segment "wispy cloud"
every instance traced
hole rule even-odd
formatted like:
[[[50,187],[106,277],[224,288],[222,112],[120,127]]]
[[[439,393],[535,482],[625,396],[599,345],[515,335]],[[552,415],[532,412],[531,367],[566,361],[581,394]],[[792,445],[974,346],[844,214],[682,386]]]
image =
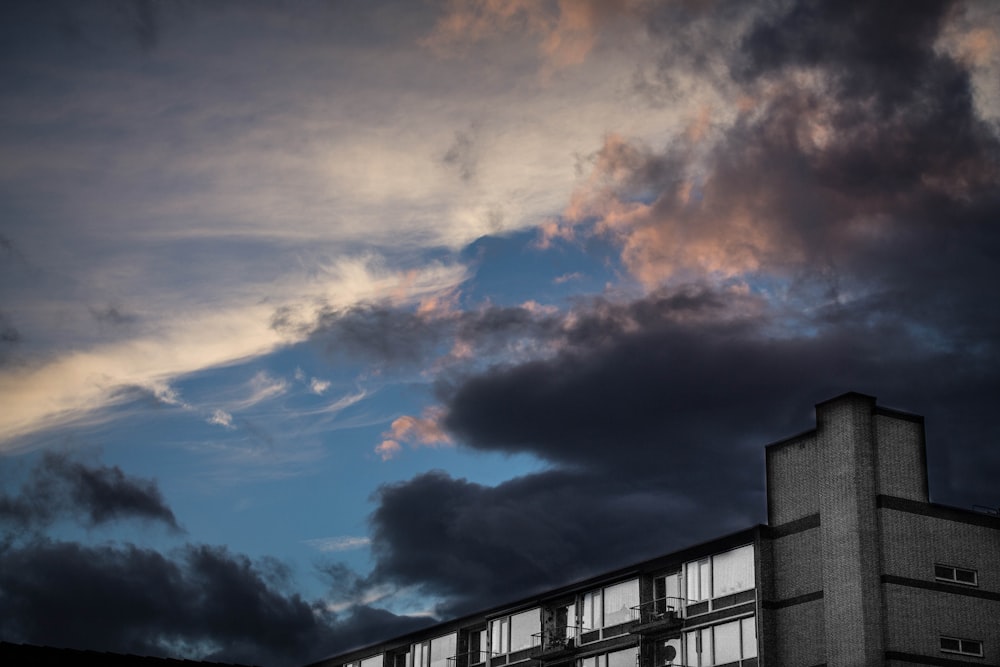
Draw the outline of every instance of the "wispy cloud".
[[[309,388],[311,392],[317,395],[323,395],[328,390],[331,385],[329,381],[313,377],[309,383]]]
[[[99,422],[107,417],[102,411],[131,399],[122,387],[140,387],[154,394],[163,402],[191,409],[170,385],[170,380],[198,371],[253,358],[305,339],[322,311],[331,303],[349,304],[355,299],[390,298],[398,303],[416,302],[437,290],[451,290],[466,276],[464,267],[436,265],[392,273],[364,260],[356,262],[339,262],[328,270],[325,282],[310,281],[299,285],[306,298],[283,301],[281,326],[275,326],[275,306],[264,302],[239,307],[160,315],[160,326],[155,334],[144,331],[134,337],[25,364],[8,365],[0,369],[0,399],[7,408],[0,414],[0,447],[11,447],[11,440],[39,429]],[[226,409],[231,412],[277,396],[288,389],[284,381],[260,372],[247,384],[247,394]]]
[[[364,536],[336,536],[334,537],[316,538],[303,541],[304,543],[322,552],[328,553],[337,552],[341,552],[370,547],[371,539]]]

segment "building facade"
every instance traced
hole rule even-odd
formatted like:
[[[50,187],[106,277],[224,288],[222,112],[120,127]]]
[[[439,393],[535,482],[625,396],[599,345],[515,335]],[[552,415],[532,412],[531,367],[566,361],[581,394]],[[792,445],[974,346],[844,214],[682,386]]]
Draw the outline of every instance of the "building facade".
[[[929,503],[923,417],[879,407],[873,397],[850,393],[816,405],[816,428],[766,447],[767,523],[507,605],[437,625],[406,636],[324,660],[317,667],[612,667],[805,666],[1000,665],[1000,516]]]

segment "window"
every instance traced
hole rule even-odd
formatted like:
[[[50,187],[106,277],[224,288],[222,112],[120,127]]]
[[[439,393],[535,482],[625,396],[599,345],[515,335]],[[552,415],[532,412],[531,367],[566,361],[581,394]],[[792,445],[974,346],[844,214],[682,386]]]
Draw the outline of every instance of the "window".
[[[742,660],[757,657],[755,617],[748,617],[710,627],[684,632],[684,647],[685,665],[692,667],[703,667],[733,663]]]
[[[454,657],[457,652],[457,635],[454,633],[430,640],[430,644],[429,667],[448,667],[448,659]]]
[[[577,633],[576,604],[574,603],[559,605],[550,609],[551,620],[543,630],[543,645],[548,648],[561,646],[565,646],[568,642],[577,640]]]
[[[541,608],[534,608],[523,612],[491,621],[490,625],[492,641],[491,648],[494,655],[511,653],[529,648],[535,644],[541,631]]]
[[[936,564],[934,569],[936,580],[951,583],[955,583],[974,586],[978,585],[977,571],[972,569],[963,568],[946,565]]]
[[[591,630],[619,625],[633,620],[634,615],[633,608],[639,606],[639,579],[633,579],[598,590],[589,592],[584,595],[582,609],[581,626],[583,630]]]
[[[468,662],[470,665],[486,662],[489,656],[488,649],[488,630],[478,630],[470,632],[469,637],[469,651]]]
[[[654,613],[659,614],[663,614],[670,610],[679,611],[681,598],[680,589],[680,573],[676,573],[654,579]]]
[[[754,588],[754,553],[752,544],[731,551],[713,556],[712,591],[712,597],[716,598]]]
[[[754,600],[755,577],[754,552],[753,544],[742,547],[685,564],[683,580],[685,585],[686,613],[690,616]]]
[[[581,659],[577,662],[577,667],[636,667],[638,663],[638,647],[627,649],[589,657]]]
[[[940,651],[947,653],[952,653],[969,656],[978,657],[983,657],[983,645],[981,641],[942,636],[940,638]]]
[[[378,655],[366,658],[360,661],[360,667],[383,667],[383,654],[378,654]]]
[[[607,627],[629,622],[633,617],[632,608],[639,605],[639,579],[635,579],[605,588],[603,597],[604,601],[604,609],[603,626]]]
[[[448,659],[456,656],[457,640],[457,635],[454,633],[429,640],[413,644],[410,652],[407,656],[407,667],[448,667]]]
[[[689,601],[701,601],[709,599],[710,595],[711,567],[711,561],[708,557],[701,560],[685,564],[687,589],[687,597]]]

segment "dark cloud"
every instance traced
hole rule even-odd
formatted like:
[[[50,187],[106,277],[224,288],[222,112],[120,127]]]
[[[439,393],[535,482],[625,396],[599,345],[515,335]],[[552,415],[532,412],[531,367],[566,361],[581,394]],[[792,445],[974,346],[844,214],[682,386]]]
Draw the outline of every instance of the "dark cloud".
[[[171,657],[184,657],[262,665],[299,665],[357,645],[382,632],[405,632],[429,622],[355,605],[337,614],[292,592],[292,571],[284,564],[270,557],[255,561],[217,546],[189,544],[165,553],[127,543],[91,545],[45,538],[40,531],[60,519],[79,521],[90,528],[121,519],[136,519],[164,524],[176,533],[179,525],[154,482],[127,476],[117,467],[87,465],[62,454],[46,453],[30,473],[17,494],[0,496],[0,522],[8,528],[0,543],[0,639],[10,642]],[[322,569],[337,600],[349,592],[357,594],[364,581],[345,568],[331,565]]]
[[[747,3],[667,3],[646,18],[666,44],[659,80],[636,79],[651,100],[662,102],[679,74],[701,73],[746,102],[747,107],[704,146],[696,131],[658,150],[613,138],[590,160],[598,203],[580,218],[622,245],[623,260],[653,291],[633,301],[591,300],[557,315],[520,308],[457,314],[430,327],[421,317],[384,310],[340,314],[318,333],[379,357],[416,360],[454,339],[505,354],[490,357],[492,365],[452,367],[437,384],[445,428],[462,447],[507,454],[530,454],[552,467],[490,488],[435,471],[381,489],[371,521],[376,569],[365,582],[415,586],[442,599],[441,614],[460,613],[752,524],[763,517],[763,445],[814,426],[813,404],[851,390],[876,395],[882,404],[925,415],[933,499],[956,505],[1000,505],[994,481],[1000,476],[999,427],[989,416],[1000,397],[1000,316],[991,306],[1000,271],[1000,149],[995,128],[977,115],[968,70],[936,45],[953,8],[949,3],[836,2],[779,3],[747,11]]]
[[[503,453],[528,453],[550,462],[555,467],[490,487],[434,472],[380,489],[372,519],[372,549],[377,565],[368,582],[415,586],[444,600],[437,612],[445,616],[459,614],[746,527],[764,519],[764,445],[814,426],[813,404],[851,389],[879,395],[880,403],[926,415],[933,495],[937,502],[998,505],[994,481],[1000,473],[1000,456],[980,444],[1000,439],[1000,430],[988,415],[1000,392],[995,362],[941,349],[904,323],[875,318],[881,303],[811,321],[811,328],[776,338],[771,320],[757,316],[709,322],[679,318],[678,313],[720,313],[741,297],[695,290],[682,296],[664,293],[626,305],[597,304],[570,350],[546,359],[502,366],[457,380],[441,388],[448,430],[467,447]]]
[[[373,304],[364,304],[343,310],[330,311],[322,315],[311,335],[313,342],[322,346],[332,355],[338,357],[360,357],[391,365],[422,363],[433,356],[447,354],[456,342],[469,343],[482,355],[496,354],[521,342],[545,337],[547,332],[560,326],[560,318],[538,314],[523,306],[487,306],[477,310],[433,313],[425,313]]]
[[[808,0],[792,4],[788,12],[758,22],[743,41],[743,49],[747,58],[737,76],[754,78],[772,70],[794,66],[819,68],[835,77],[837,96],[874,99],[885,103],[884,111],[909,100],[925,86],[927,74],[943,64],[944,60],[934,52],[934,44],[946,19],[957,3],[937,0],[894,0],[876,3],[854,1]]]
[[[147,55],[157,47],[162,37],[165,15],[188,11],[188,3],[182,2],[167,3],[156,0],[95,0],[84,7],[77,3],[56,0],[39,6],[35,3],[19,3],[10,7],[8,24],[12,30],[5,33],[4,47],[9,52],[36,48],[25,38],[29,33],[36,41],[41,40],[48,46],[56,45],[76,52],[90,55],[111,50],[120,45],[125,47],[127,53],[133,53],[137,50]]]
[[[377,496],[379,506],[372,517],[374,554],[378,563],[369,581],[417,587],[424,592],[444,599],[436,612],[447,617],[487,607],[536,590],[579,579],[602,568],[619,566],[756,521],[753,502],[744,502],[741,510],[724,512],[718,502],[696,507],[668,486],[651,484],[648,476],[617,476],[578,471],[554,470],[518,478],[493,488],[451,477],[443,472],[430,472],[404,482],[382,488]],[[694,523],[686,512],[698,509],[700,520]],[[751,500],[752,489],[742,500]]]
[[[92,527],[123,519],[134,519],[162,524],[174,531],[181,530],[173,513],[166,504],[158,487],[154,481],[127,476],[118,466],[91,466],[60,453],[46,452],[42,457],[16,495],[0,495],[0,521],[20,530],[38,530],[61,518],[78,519]]]
[[[406,631],[427,621],[401,618],[387,612],[358,608],[353,615],[341,618],[275,586],[270,564],[257,563],[219,547],[188,545],[169,555],[129,545],[84,546],[76,543],[37,540],[21,546],[0,551],[0,635],[7,641],[162,656],[190,655],[210,660],[269,665],[297,665],[369,640],[371,629]]]

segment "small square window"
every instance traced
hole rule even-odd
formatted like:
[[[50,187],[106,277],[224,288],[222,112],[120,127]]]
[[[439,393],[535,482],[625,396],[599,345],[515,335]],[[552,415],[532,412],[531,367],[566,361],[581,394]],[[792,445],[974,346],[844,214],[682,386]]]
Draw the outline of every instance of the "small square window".
[[[977,571],[972,569],[939,564],[936,564],[934,570],[936,580],[949,583],[956,583],[965,585],[978,586],[978,580]]]
[[[976,657],[983,657],[983,646],[982,642],[978,640],[964,639],[959,638],[942,636],[940,639],[940,650],[944,652]]]

